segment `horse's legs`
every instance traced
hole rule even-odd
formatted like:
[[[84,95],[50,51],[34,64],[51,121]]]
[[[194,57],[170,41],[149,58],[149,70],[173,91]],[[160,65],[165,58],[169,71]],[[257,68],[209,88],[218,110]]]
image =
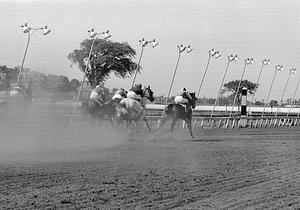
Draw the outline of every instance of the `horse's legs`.
[[[176,118],[173,118],[170,130],[170,132],[172,132],[176,123],[178,119],[179,118],[174,117]]]
[[[191,137],[194,139],[194,135],[193,135],[191,123],[191,119],[186,119],[185,121],[190,132]]]
[[[149,131],[150,132],[151,132],[151,128],[146,118],[143,119],[146,124]]]
[[[160,121],[159,126],[158,124],[158,128],[161,128],[167,121],[171,119],[172,118],[167,115],[165,115]]]
[[[126,120],[126,125],[127,131],[129,129],[131,125],[131,121],[130,120]]]
[[[132,128],[137,128],[137,122],[134,120],[130,120],[130,124]]]
[[[120,126],[123,122],[123,119],[120,117],[116,117],[115,120],[115,124],[116,128],[120,128]]]
[[[113,117],[109,117],[109,120],[112,127],[114,128],[115,126],[113,119]]]

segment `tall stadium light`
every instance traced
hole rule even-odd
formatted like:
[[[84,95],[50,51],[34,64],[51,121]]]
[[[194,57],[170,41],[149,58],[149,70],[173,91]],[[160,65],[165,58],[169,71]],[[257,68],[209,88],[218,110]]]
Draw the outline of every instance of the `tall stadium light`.
[[[238,95],[241,84],[246,68],[247,65],[250,65],[254,63],[254,62],[253,58],[248,58],[244,60],[245,64],[244,65],[243,74],[242,72],[241,78],[238,84],[238,86],[236,90],[235,96],[233,102],[229,116],[230,118],[232,115],[233,109],[235,105],[236,100]]]
[[[267,97],[266,101],[264,105],[263,111],[261,116],[263,117],[265,112],[266,105],[268,104],[270,94],[274,83],[275,79],[276,76],[278,71],[283,71],[283,66],[281,65],[276,65],[275,68],[274,76],[273,77],[269,91]]]
[[[205,78],[206,76],[207,71],[210,63],[210,61],[212,57],[215,58],[219,58],[221,55],[219,51],[215,51],[214,49],[210,50],[209,49],[208,56],[208,61],[203,75],[200,84],[196,97],[199,98],[201,89]]]
[[[90,64],[90,60],[94,45],[95,42],[98,36],[102,35],[102,38],[106,40],[111,37],[111,35],[108,30],[104,32],[98,33],[93,28],[87,31],[89,34],[89,38],[92,39],[92,43],[89,52],[88,57],[84,59],[85,65],[86,65],[85,68],[83,78],[81,82],[81,83],[77,97],[76,102],[72,116],[70,120],[70,126],[72,125],[73,117],[78,105],[80,97],[83,87],[84,83],[87,73]]]
[[[141,51],[137,66],[135,71],[134,78],[132,82],[131,88],[132,87],[133,87],[135,83],[137,75],[137,74],[139,71],[141,60],[143,55],[144,49],[148,44],[151,44],[153,49],[154,48],[158,45],[158,41],[157,43],[156,39],[154,39],[150,41],[146,40],[143,38],[140,40],[139,41],[141,45]]]
[[[108,30],[104,32],[98,33],[93,28],[87,31],[89,34],[89,38],[92,39],[92,42],[88,56],[86,59],[86,64],[82,81],[77,98],[76,104],[76,108],[79,100],[83,85],[84,81],[86,77],[87,72],[90,64],[90,60],[94,45],[95,42],[98,36],[103,35],[102,37],[106,40],[111,37],[111,35]]]
[[[300,82],[300,79],[299,79],[295,90],[291,101],[290,106],[288,111],[287,116],[288,117],[292,108],[294,99],[295,99],[296,94],[298,90]]]
[[[281,97],[280,102],[282,102],[284,96],[287,88],[287,86],[289,82],[291,74],[296,74],[296,70],[297,69],[294,68],[290,69],[287,81],[286,81],[283,92]],[[278,115],[278,113],[280,109],[280,105],[279,105],[276,112],[275,117],[279,116]]]
[[[220,98],[223,85],[228,71],[229,65],[231,62],[235,62],[238,61],[238,56],[236,55],[230,54],[232,55],[228,56],[228,59],[224,74],[223,75],[223,76],[219,89],[217,97],[214,104],[213,108],[211,112],[211,117],[213,116],[215,108],[218,103],[219,99]]]
[[[35,28],[30,27],[26,22],[24,25],[21,25],[22,31],[24,33],[28,35],[27,42],[25,50],[22,61],[21,67],[18,73],[17,79],[16,83],[18,87],[19,85],[20,76],[23,70],[26,56],[27,54],[28,49],[31,38],[34,33],[35,32],[39,30],[43,31],[43,34],[44,36],[50,33],[51,31],[48,27],[47,25],[43,27]]]
[[[247,115],[248,114],[249,116],[251,108],[253,103],[254,97],[256,93],[259,83],[261,76],[264,66],[272,64],[270,63],[272,62],[268,59],[264,59],[263,61],[262,59],[262,63],[258,78],[256,82],[255,87],[253,92],[251,101],[249,107]]]
[[[106,40],[111,37],[109,30],[108,30],[104,32],[98,33],[93,28],[87,31],[89,34],[89,38],[92,39],[92,42],[88,56],[86,59],[86,64],[82,81],[77,98],[76,103],[76,107],[77,107],[80,96],[82,89],[84,81],[86,77],[87,72],[90,64],[90,60],[94,45],[95,42],[98,36],[103,35],[102,37]]]
[[[180,61],[181,53],[182,53],[186,50],[187,53],[189,53],[193,50],[190,45],[186,46],[182,44],[177,46],[178,52],[177,62],[176,63],[175,68],[171,81],[167,96],[164,106],[163,114],[161,115],[164,115],[165,109],[167,105],[168,100],[171,92],[174,81],[178,67],[179,61]]]

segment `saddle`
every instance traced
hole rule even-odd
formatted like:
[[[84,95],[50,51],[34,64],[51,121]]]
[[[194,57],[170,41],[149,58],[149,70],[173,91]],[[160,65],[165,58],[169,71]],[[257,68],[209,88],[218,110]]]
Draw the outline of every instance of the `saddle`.
[[[191,106],[188,104],[184,104],[174,103],[181,106],[185,109],[185,111],[186,113],[191,110]]]

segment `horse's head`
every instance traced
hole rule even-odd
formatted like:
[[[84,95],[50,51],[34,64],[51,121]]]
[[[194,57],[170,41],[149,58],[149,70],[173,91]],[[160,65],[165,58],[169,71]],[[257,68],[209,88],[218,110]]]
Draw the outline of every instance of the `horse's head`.
[[[154,100],[153,92],[150,87],[149,85],[148,87],[144,87],[143,93],[145,98],[146,97],[150,102],[151,102],[155,101]]]
[[[196,107],[196,103],[197,99],[195,92],[190,92],[192,93],[189,93],[192,99],[189,100],[190,106],[194,109]]]

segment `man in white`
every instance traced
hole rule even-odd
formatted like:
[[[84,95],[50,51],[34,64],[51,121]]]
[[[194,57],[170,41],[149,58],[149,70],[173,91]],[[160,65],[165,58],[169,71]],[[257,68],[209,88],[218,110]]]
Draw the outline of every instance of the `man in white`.
[[[185,111],[188,111],[189,107],[189,100],[193,99],[192,98],[188,92],[187,92],[185,88],[184,88],[180,89],[180,90],[174,100],[174,101],[176,104],[180,104],[185,105]]]
[[[102,98],[103,91],[102,87],[99,85],[97,85],[91,92],[89,99],[90,98],[89,104],[90,102],[90,106],[91,108],[95,108],[97,107],[103,103],[103,96]]]
[[[121,100],[120,104],[125,106],[127,108],[131,107],[132,109],[135,113],[135,114],[139,114],[142,110],[142,108],[140,104],[140,102],[142,99],[143,98],[139,95],[138,95],[133,91],[128,91],[127,95],[127,99],[125,99]]]
[[[140,116],[143,113],[144,109],[141,105],[141,103],[143,99],[141,95],[137,94],[138,93],[142,93],[142,88],[141,84],[137,84],[127,93],[126,98],[123,98],[120,102],[119,104],[127,110],[127,112],[126,114],[128,119],[135,119]]]

